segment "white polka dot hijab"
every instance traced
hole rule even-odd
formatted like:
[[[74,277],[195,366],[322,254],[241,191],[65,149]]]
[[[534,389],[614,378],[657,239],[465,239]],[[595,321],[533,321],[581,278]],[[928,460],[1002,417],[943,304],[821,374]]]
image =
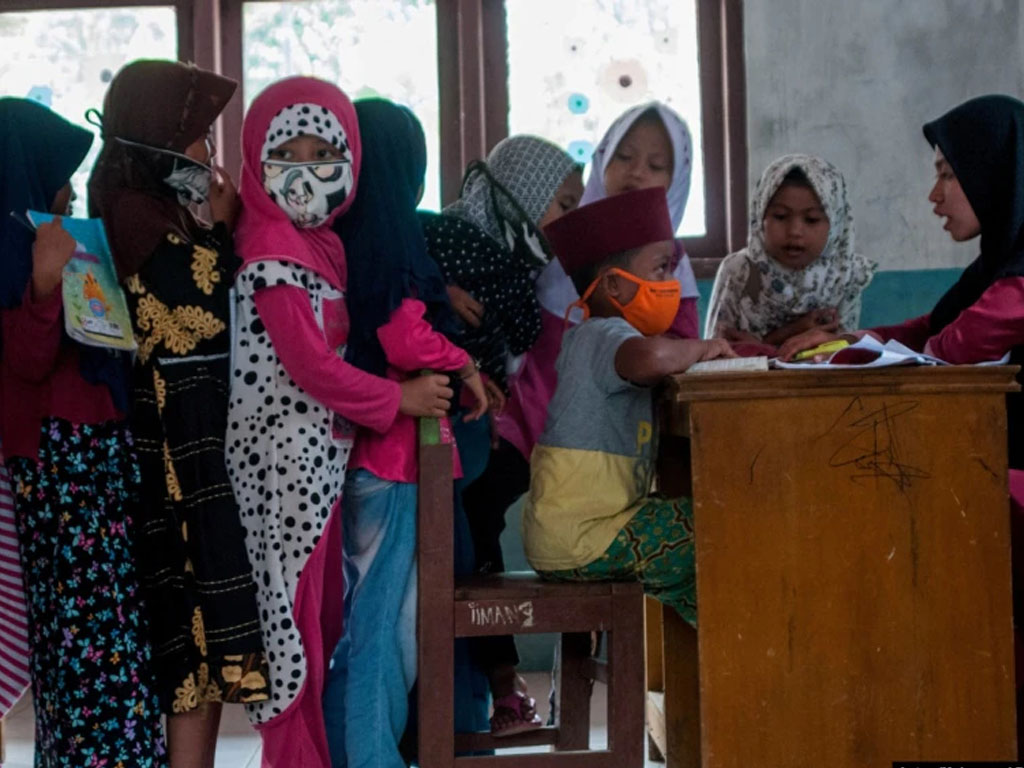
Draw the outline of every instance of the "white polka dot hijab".
[[[345,200],[354,185],[351,154],[345,132],[338,118],[327,107],[311,103],[297,103],[285,107],[275,115],[271,122],[261,152],[264,189],[298,227],[316,227],[323,224],[331,212]],[[268,154],[276,147],[300,135],[308,135],[318,137],[344,153],[342,159],[315,163],[301,163],[271,160]]]
[[[653,101],[629,109],[614,121],[594,151],[590,173],[580,202],[581,206],[604,199],[608,194],[604,184],[605,171],[619,144],[640,117],[652,109],[657,113],[666,129],[672,145],[674,165],[672,178],[667,194],[670,217],[674,231],[678,229],[683,219],[691,184],[693,153],[692,137],[687,124],[674,110],[659,102]],[[579,298],[576,290],[559,262],[555,260],[545,268],[538,280],[538,299],[545,309],[559,317],[564,317],[569,306]],[[675,276],[681,284],[681,294],[684,299],[699,296],[695,276],[688,259],[680,250],[680,260],[675,270]]]

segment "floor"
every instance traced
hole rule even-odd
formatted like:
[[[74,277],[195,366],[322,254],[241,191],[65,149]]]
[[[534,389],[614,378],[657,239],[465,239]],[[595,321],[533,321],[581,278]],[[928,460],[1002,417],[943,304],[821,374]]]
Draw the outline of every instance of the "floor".
[[[260,745],[258,736],[252,731],[241,707],[225,707],[216,756],[216,768],[260,768]],[[5,722],[6,759],[1,768],[32,768],[33,746],[33,719],[31,703],[26,696],[16,707]],[[595,687],[592,716],[591,742],[593,747],[600,748],[607,744],[606,719],[606,687],[598,683]],[[531,690],[538,701],[541,717],[546,719],[548,712],[547,692],[549,685],[549,676],[545,673],[526,673],[526,677]],[[647,761],[647,768],[664,765]],[[545,751],[543,747],[522,751]]]

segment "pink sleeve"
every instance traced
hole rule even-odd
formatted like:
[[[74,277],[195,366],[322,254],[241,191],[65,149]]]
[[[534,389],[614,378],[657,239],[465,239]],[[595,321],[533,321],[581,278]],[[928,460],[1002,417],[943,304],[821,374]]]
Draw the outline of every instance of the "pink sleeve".
[[[407,298],[393,311],[388,323],[378,329],[377,334],[390,365],[403,372],[412,372],[424,369],[443,371],[455,371],[466,365],[470,359],[467,353],[452,343],[442,334],[434,330],[425,318],[426,308],[422,302]]]
[[[1024,344],[1024,277],[1009,277],[995,281],[975,303],[962,311],[957,318],[929,340],[927,351],[945,361],[956,364],[970,364],[1000,359],[1014,347]]]
[[[930,325],[930,315],[924,315],[896,325],[873,328],[868,332],[884,342],[893,339],[916,351],[922,351],[931,334]]]
[[[31,282],[26,290],[21,304],[16,308],[3,310],[3,341],[4,355],[11,361],[10,370],[19,377],[30,382],[42,382],[52,373],[59,354],[62,328],[61,313],[63,303],[62,292],[59,286],[46,299],[37,302],[33,299]]]
[[[697,297],[687,297],[682,299],[677,313],[669,330],[670,333],[682,339],[700,339],[699,333],[697,303]]]
[[[307,294],[301,288],[291,285],[277,285],[257,291],[254,296],[256,308],[284,368],[302,389],[326,407],[355,423],[380,432],[388,431],[395,419],[401,399],[401,390],[398,383],[363,371],[346,362],[327,344],[314,315]]]

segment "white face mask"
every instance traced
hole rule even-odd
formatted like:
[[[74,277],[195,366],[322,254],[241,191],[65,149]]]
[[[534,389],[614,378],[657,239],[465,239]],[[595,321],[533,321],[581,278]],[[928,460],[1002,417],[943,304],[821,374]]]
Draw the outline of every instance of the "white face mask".
[[[305,163],[265,160],[262,167],[265,191],[298,227],[317,227],[324,223],[332,211],[341,205],[347,198],[353,186],[352,166],[349,160],[321,161]]]

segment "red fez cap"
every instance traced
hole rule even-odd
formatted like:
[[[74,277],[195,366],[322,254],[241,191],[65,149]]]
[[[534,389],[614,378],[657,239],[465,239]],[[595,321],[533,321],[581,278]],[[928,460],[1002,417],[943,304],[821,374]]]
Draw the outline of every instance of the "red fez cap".
[[[568,275],[572,275],[583,267],[602,264],[611,256],[652,243],[675,239],[668,208],[665,188],[653,187],[608,197],[581,207],[562,216],[544,228],[544,233],[552,249]]]

